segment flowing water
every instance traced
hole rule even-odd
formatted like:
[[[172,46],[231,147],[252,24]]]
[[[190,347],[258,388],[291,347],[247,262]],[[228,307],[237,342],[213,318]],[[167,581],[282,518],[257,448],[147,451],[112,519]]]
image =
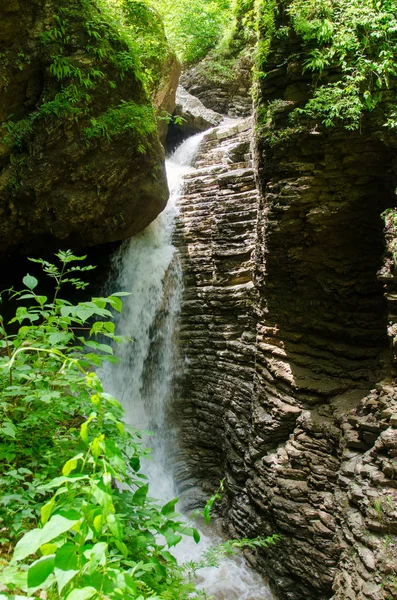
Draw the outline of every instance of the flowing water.
[[[145,463],[144,470],[149,479],[151,495],[165,502],[178,496],[172,474],[172,450],[175,446],[176,434],[167,420],[167,411],[171,398],[172,382],[176,367],[175,342],[183,289],[182,273],[176,249],[172,244],[172,235],[177,215],[177,200],[183,184],[183,176],[193,170],[192,163],[203,135],[199,134],[186,140],[167,161],[167,174],[170,191],[170,199],[167,207],[148,228],[123,245],[115,257],[109,286],[115,291],[128,291],[132,294],[124,300],[123,312],[117,324],[118,331],[134,340],[134,344],[124,344],[115,350],[120,360],[117,365],[107,365],[102,374],[105,388],[121,401],[126,412],[125,420],[135,428],[153,431],[154,435],[149,441],[152,451],[152,460]],[[224,559],[218,568],[207,568],[201,571],[197,584],[217,600],[272,600],[273,596],[261,578],[249,568],[244,559],[239,557],[235,559]],[[216,532],[201,533],[201,541],[198,545],[190,538],[186,538],[172,551],[182,561],[198,559],[204,550],[220,540]]]

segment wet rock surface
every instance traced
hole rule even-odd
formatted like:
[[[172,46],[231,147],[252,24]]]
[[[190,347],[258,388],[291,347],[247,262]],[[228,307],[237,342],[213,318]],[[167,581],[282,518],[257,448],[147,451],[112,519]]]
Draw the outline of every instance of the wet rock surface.
[[[256,293],[252,280],[254,260],[256,222],[259,197],[249,156],[250,119],[213,130],[206,135],[196,161],[197,170],[186,178],[183,197],[179,200],[180,217],[175,234],[175,242],[180,250],[185,281],[185,291],[181,323],[181,350],[187,364],[186,373],[181,382],[182,396],[177,406],[184,418],[183,435],[188,454],[187,461],[196,477],[189,495],[194,505],[197,499],[196,486],[209,480],[212,487],[218,482],[227,427],[233,427],[234,409],[246,415],[250,400],[254,365],[255,315],[252,309]],[[238,432],[245,438],[246,434],[242,423]],[[243,456],[237,459],[243,464]]]
[[[185,90],[183,86],[179,85],[176,94],[176,105],[173,115],[175,119],[169,124],[167,140],[167,147],[174,150],[182,141],[190,136],[218,125],[223,121],[223,116],[213,110],[206,108],[200,100]]]
[[[176,106],[174,114],[182,117],[183,121],[181,126],[184,130],[187,136],[209,129],[220,124],[223,119],[222,115],[210,109],[206,108],[200,100],[190,94],[179,84],[176,94]]]
[[[393,467],[397,453],[396,390],[391,378],[386,324],[393,307],[394,277],[389,259],[381,266],[383,247],[380,213],[393,196],[390,157],[384,145],[367,138],[364,154],[361,138],[352,136],[349,148],[340,131],[329,137],[308,133],[300,145],[259,146],[254,170],[250,153],[251,125],[248,119],[217,128],[205,136],[196,163],[198,170],[186,178],[175,242],[179,248],[186,280],[180,339],[183,372],[178,381],[177,410],[182,432],[183,462],[195,476],[181,486],[187,503],[195,507],[226,476],[226,496],[222,509],[225,523],[231,535],[255,536],[276,533],[283,535],[277,546],[250,557],[255,566],[266,573],[282,599],[386,600],[395,596],[393,573],[397,567],[395,522],[397,474]],[[388,280],[389,305],[384,298],[383,280]],[[176,476],[186,479],[186,468]]]

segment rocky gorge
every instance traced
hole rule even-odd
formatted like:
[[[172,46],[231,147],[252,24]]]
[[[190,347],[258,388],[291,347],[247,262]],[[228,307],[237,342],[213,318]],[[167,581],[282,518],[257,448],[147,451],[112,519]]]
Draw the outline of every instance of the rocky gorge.
[[[141,232],[164,208],[168,198],[162,142],[170,148],[194,133],[206,130],[193,163],[194,170],[185,176],[173,239],[181,261],[184,288],[177,337],[179,359],[170,415],[177,431],[175,478],[184,503],[190,509],[200,508],[225,478],[225,491],[218,510],[228,537],[281,536],[275,547],[245,552],[253,568],[264,574],[280,600],[389,600],[397,597],[397,405],[395,336],[397,329],[396,219],[383,213],[396,205],[396,138],[384,125],[379,107],[362,117],[359,130],[351,131],[338,125],[329,129],[309,118],[293,119],[313,94],[313,75],[303,68],[307,50],[290,25],[284,1],[273,26],[280,34],[268,42],[267,32],[259,28],[257,45],[266,44],[266,54],[257,56],[255,85],[251,96],[253,55],[247,51],[234,60],[232,76],[211,73],[211,57],[184,70],[177,88],[181,65],[165,42],[158,69],[162,73],[149,93],[135,64],[126,75],[112,54],[124,57],[127,46],[118,36],[106,38],[107,56],[87,49],[102,29],[87,29],[78,13],[70,14],[62,42],[70,65],[89,79],[103,81],[91,88],[78,124],[71,111],[28,117],[44,104],[51,112],[62,87],[53,69],[57,40],[54,2],[31,1],[21,20],[22,0],[15,0],[0,8],[0,19],[9,25],[0,29],[2,76],[0,80],[0,118],[5,122],[0,143],[0,252],[16,250],[22,254],[57,244],[81,248],[122,240]],[[125,122],[117,120],[127,103],[132,110]],[[166,113],[156,128],[153,110]],[[134,131],[123,127],[131,120],[139,124]],[[385,104],[392,91],[383,90]]]
[[[192,480],[180,484],[192,506],[202,498],[198,490],[212,491],[222,477],[226,477],[226,494],[221,511],[228,533],[234,536],[282,534],[277,546],[250,557],[257,568],[265,572],[282,598],[328,600],[388,599],[396,597],[397,458],[397,424],[393,358],[395,283],[393,223],[389,223],[385,241],[380,213],[395,205],[394,143],[373,115],[364,122],[360,133],[305,127],[292,131],[287,116],[309,94],[309,78],[302,74],[296,37],[273,48],[266,61],[266,77],[260,86],[254,126],[249,118],[214,129],[204,138],[195,164],[198,171],[186,178],[175,242],[182,256],[185,290],[181,319],[180,350],[185,362],[178,384],[177,410],[182,438],[182,462],[189,465]],[[268,110],[265,127],[257,122],[264,110]]]

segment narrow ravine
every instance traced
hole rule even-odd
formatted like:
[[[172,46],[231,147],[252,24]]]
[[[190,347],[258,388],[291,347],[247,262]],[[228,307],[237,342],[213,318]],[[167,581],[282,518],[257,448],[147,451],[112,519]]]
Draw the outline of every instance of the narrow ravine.
[[[172,400],[172,384],[176,371],[183,362],[177,360],[177,349],[176,338],[183,291],[183,279],[178,253],[172,242],[172,236],[178,214],[177,205],[185,175],[194,171],[194,158],[204,134],[199,134],[184,141],[167,162],[167,173],[170,191],[170,198],[167,208],[147,229],[123,245],[114,258],[112,271],[108,285],[110,290],[125,290],[132,294],[124,300],[124,309],[118,323],[118,330],[133,339],[133,343],[120,346],[116,351],[120,362],[116,365],[108,365],[102,374],[105,388],[121,400],[126,412],[126,422],[136,428],[151,431],[155,434],[146,441],[152,451],[152,459],[145,462],[145,473],[149,476],[151,495],[165,502],[177,496],[178,490],[173,477],[173,463],[178,442],[176,428],[167,417]],[[200,572],[198,584],[205,592],[218,600],[272,600],[274,596],[258,574],[251,569],[243,558],[224,559],[218,569],[207,568]],[[197,546],[191,538],[186,538],[173,551],[181,562],[198,559],[204,550],[220,541],[219,535],[211,529],[201,533],[201,542]]]

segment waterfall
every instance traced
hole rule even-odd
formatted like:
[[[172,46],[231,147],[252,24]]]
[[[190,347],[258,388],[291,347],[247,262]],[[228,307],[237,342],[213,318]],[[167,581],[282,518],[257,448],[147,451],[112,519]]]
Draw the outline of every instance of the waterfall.
[[[176,360],[174,343],[183,291],[182,273],[176,250],[172,243],[172,235],[177,214],[177,202],[183,183],[183,176],[193,170],[192,163],[204,134],[202,133],[185,140],[167,161],[167,174],[170,191],[170,199],[167,207],[151,225],[129,241],[124,243],[114,258],[111,276],[108,286],[112,290],[127,291],[132,294],[124,300],[124,309],[117,322],[118,332],[133,339],[133,343],[116,347],[119,364],[107,364],[101,371],[104,388],[121,401],[125,410],[125,420],[135,428],[153,431],[153,435],[148,444],[152,450],[152,460],[145,461],[144,472],[149,478],[151,495],[166,503],[178,495],[172,475],[172,449],[175,445],[176,433],[167,420],[167,415]],[[250,569],[243,557],[224,559],[219,568],[207,568],[201,571],[198,580],[198,585],[217,600],[273,600],[273,595],[260,577]],[[214,531],[201,532],[201,542],[197,546],[191,538],[186,538],[172,551],[180,561],[197,560],[204,550],[222,540]]]

